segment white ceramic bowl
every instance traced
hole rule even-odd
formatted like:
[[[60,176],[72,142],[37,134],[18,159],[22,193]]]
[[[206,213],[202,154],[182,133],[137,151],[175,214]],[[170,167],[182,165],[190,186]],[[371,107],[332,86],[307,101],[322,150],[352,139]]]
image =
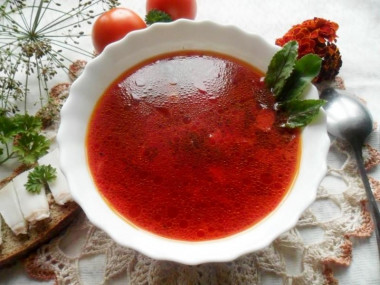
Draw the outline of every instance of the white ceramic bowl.
[[[208,262],[230,261],[244,254],[258,250],[268,245],[282,233],[294,226],[302,213],[315,199],[317,188],[326,171],[326,158],[329,146],[329,141],[326,130],[325,117],[322,111],[318,119],[304,129],[302,135],[302,154],[298,176],[292,188],[282,203],[263,221],[249,229],[229,237],[216,240],[199,242],[188,242],[172,240],[155,235],[131,226],[127,223],[107,205],[98,192],[91,176],[86,157],[86,133],[89,120],[96,103],[105,90],[121,73],[147,58],[172,51],[185,50],[201,50],[214,51],[231,55],[249,63],[265,72],[269,62],[278,47],[264,41],[260,36],[249,34],[235,27],[223,26],[210,22],[197,22],[185,20],[180,20],[170,24],[156,24],[146,29],[130,33],[122,40],[107,47],[100,56],[89,62],[83,73],[72,86],[69,97],[62,109],[61,123],[58,134],[58,140],[61,156],[61,167],[66,176],[74,199],[83,209],[90,221],[110,235],[119,244],[133,248],[150,257],[157,259],[174,261],[186,264],[198,264]],[[318,93],[314,86],[309,87],[306,98],[318,98]]]

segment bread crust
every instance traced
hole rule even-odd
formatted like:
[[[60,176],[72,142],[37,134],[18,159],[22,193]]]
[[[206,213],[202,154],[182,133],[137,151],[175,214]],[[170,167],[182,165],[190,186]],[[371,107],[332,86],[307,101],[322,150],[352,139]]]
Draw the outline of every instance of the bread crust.
[[[16,236],[6,224],[3,220],[1,233],[3,238],[3,243],[0,247],[0,269],[15,262],[22,257],[26,256],[31,251],[52,238],[58,234],[74,220],[80,212],[80,207],[74,202],[69,202],[62,206],[59,205],[53,202],[54,203],[50,203],[50,218],[41,221],[30,228],[27,235],[20,235]]]

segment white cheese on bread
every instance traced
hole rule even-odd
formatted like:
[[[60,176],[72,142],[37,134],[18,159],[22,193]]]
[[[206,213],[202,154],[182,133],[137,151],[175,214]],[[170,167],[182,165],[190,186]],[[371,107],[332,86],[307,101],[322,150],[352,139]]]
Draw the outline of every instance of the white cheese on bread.
[[[59,164],[59,151],[60,150],[56,149],[49,153],[38,160],[39,165],[50,165],[56,169],[57,178],[53,182],[49,182],[48,185],[56,203],[60,205],[64,205],[67,202],[72,200],[72,198],[67,182],[66,178],[60,169]]]
[[[13,181],[18,199],[20,204],[21,211],[25,219],[30,222],[34,222],[42,220],[50,217],[49,206],[44,188],[42,186],[40,193],[31,193],[27,191],[24,185],[27,183],[28,175],[31,170],[28,170],[15,177]]]

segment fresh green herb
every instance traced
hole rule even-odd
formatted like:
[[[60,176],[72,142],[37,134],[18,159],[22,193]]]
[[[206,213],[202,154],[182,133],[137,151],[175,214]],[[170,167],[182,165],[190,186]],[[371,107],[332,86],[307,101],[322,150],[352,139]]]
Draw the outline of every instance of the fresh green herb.
[[[281,109],[285,110],[287,114],[287,119],[283,126],[289,128],[294,128],[303,127],[310,123],[313,119],[319,112],[320,107],[324,106],[324,100],[314,99],[310,99],[308,100],[294,100],[286,101],[281,107]]]
[[[5,115],[1,115],[3,116],[0,116],[0,142],[5,146],[12,140],[14,135],[17,134],[18,130],[17,131],[17,126],[12,118],[6,117]]]
[[[293,128],[303,127],[310,123],[313,119],[318,114],[320,107],[324,105],[325,101],[320,99],[310,100],[303,100],[302,95],[308,85],[318,75],[321,68],[322,59],[318,56],[314,54],[308,54],[297,60],[298,50],[298,43],[295,41],[290,41],[278,52],[274,55],[269,65],[265,80],[266,85],[270,88],[276,97],[277,109],[284,114],[286,119],[281,125],[282,127]]]
[[[145,17],[145,21],[147,25],[150,25],[159,22],[171,22],[173,21],[170,15],[164,12],[159,10],[154,9],[150,11],[149,11],[147,15]]]
[[[27,114],[23,115],[18,114],[13,117],[13,120],[16,126],[18,133],[26,134],[31,133],[37,133],[41,130],[42,124],[41,120],[39,118]]]
[[[270,63],[266,74],[265,81],[266,85],[273,90],[274,95],[277,96],[281,93],[284,86],[288,78],[289,78],[293,71],[298,52],[298,44],[296,41],[292,41],[287,44],[279,51],[273,56]]]
[[[36,117],[28,115],[20,115],[20,114],[10,117],[4,115],[0,115],[0,165],[12,158],[17,158],[22,163],[29,165],[34,163],[43,155],[47,153],[50,143],[44,136],[40,134],[42,124],[40,119]]]
[[[307,54],[300,59],[296,61],[294,67],[293,71],[291,75],[288,79],[282,91],[278,94],[276,99],[280,102],[292,100],[301,98],[302,95],[305,89],[308,85],[319,73],[321,66],[322,59],[318,56],[314,54]]]
[[[33,133],[31,134],[24,134],[17,138],[13,147],[14,152],[18,155],[20,161],[28,165],[35,163],[39,158],[47,153],[49,148],[50,142],[42,135]]]
[[[26,190],[32,193],[40,193],[40,192],[43,186],[45,189],[49,189],[49,184],[47,183],[52,182],[56,179],[57,175],[56,173],[56,169],[54,168],[50,165],[42,165],[35,167],[28,175],[28,180],[26,184],[25,183]]]

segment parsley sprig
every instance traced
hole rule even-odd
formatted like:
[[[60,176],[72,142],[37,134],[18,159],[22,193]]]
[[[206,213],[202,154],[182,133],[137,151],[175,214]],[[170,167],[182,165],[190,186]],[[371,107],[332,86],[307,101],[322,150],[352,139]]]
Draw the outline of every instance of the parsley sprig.
[[[40,193],[40,192],[43,186],[45,189],[49,189],[49,184],[47,183],[52,182],[56,179],[57,175],[56,173],[56,169],[54,168],[50,165],[42,165],[35,167],[28,175],[28,180],[26,184],[25,185],[27,191],[31,193],[36,193],[36,194]]]
[[[17,158],[22,164],[31,165],[37,161],[42,156],[48,152],[50,141],[40,134],[42,125],[41,120],[37,117],[26,114],[24,115],[19,114],[9,117],[4,114],[0,114],[0,165],[13,158]]]
[[[265,83],[272,91],[276,99],[276,104],[278,111],[284,115],[285,119],[281,126],[289,128],[296,128],[303,127],[310,123],[318,114],[320,107],[324,105],[325,101],[318,99],[302,99],[302,95],[307,87],[318,74],[321,68],[322,59],[318,56],[314,54],[308,54],[297,60],[298,52],[298,43],[295,41],[290,41],[279,51],[274,55],[268,67],[265,79]]]

